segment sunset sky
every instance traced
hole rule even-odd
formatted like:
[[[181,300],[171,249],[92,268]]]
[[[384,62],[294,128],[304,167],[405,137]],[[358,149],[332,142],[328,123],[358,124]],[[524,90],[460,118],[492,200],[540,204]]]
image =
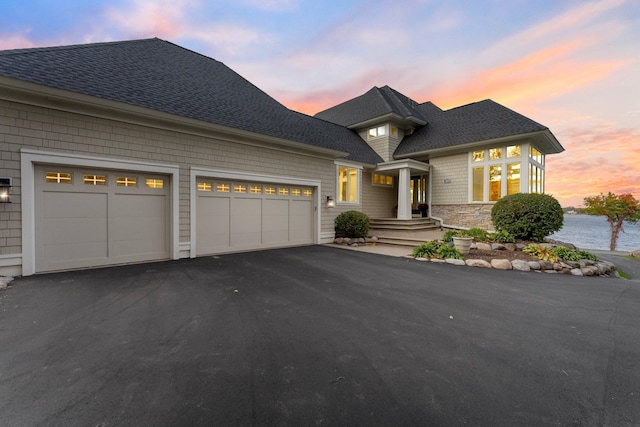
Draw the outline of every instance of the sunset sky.
[[[361,94],[372,87],[388,85],[419,102],[431,101],[446,109],[489,98],[548,126],[565,148],[564,153],[547,157],[547,193],[554,195],[564,206],[580,206],[584,197],[602,192],[629,193],[640,199],[640,0],[331,0],[211,0],[2,0],[0,18],[0,49],[9,49],[159,37],[221,61],[289,108],[311,114]]]

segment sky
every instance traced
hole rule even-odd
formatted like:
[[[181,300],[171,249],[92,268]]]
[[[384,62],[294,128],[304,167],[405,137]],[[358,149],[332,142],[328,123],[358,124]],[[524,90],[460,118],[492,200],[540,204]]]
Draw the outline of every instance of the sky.
[[[444,110],[489,98],[548,127],[564,147],[564,153],[546,156],[546,192],[557,198],[563,206],[582,206],[584,197],[611,191],[617,194],[630,193],[640,200],[640,0],[631,0],[209,0],[0,0],[0,50],[158,37],[221,61],[287,107],[311,115],[361,94],[374,87],[388,85],[418,102],[431,101]]]

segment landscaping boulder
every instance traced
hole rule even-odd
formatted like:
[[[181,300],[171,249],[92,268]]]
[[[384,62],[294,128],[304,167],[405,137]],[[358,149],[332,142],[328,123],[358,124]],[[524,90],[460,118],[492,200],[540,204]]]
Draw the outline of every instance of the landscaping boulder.
[[[467,266],[477,267],[484,268],[491,268],[491,264],[488,262],[484,260],[480,259],[469,259],[465,261],[465,262]]]
[[[528,262],[521,260],[516,259],[516,260],[511,261],[512,268],[515,270],[521,271],[525,271],[527,272],[531,270],[531,268]]]
[[[503,270],[511,270],[512,268],[511,262],[507,259],[492,259],[491,262],[491,267],[496,269]]]

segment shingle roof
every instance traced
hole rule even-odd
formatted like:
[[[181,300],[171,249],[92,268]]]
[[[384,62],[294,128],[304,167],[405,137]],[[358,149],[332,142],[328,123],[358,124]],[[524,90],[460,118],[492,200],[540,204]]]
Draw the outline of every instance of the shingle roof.
[[[428,124],[415,130],[413,134],[406,136],[399,145],[394,155],[400,156],[437,149],[447,148],[470,143],[486,141],[501,138],[548,131],[548,128],[514,111],[491,100],[482,101],[443,111],[431,103],[420,104],[419,108],[428,120]],[[563,148],[556,142],[560,152]],[[554,140],[556,139],[548,132]]]
[[[387,86],[380,88],[374,87],[364,94],[345,102],[316,114],[315,117],[348,127],[392,114],[404,120],[409,120],[418,124],[425,124],[427,121],[422,112],[418,109],[418,105],[415,101]]]
[[[129,104],[202,121],[262,134],[310,145],[349,153],[348,159],[373,164],[382,160],[371,148],[362,146],[360,139],[350,131],[331,128],[324,122],[292,111],[272,98],[222,63],[171,43],[156,38],[130,41],[0,51],[0,75],[47,86]]]

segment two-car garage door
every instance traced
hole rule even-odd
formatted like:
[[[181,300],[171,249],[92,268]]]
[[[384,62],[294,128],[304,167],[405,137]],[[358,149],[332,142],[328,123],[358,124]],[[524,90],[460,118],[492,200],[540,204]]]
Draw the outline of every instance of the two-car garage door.
[[[314,243],[314,191],[312,187],[283,184],[269,184],[246,181],[236,181],[207,178],[198,178],[196,183],[196,255],[203,255],[248,250],[310,244]]]
[[[170,181],[167,175],[146,174],[133,171],[117,171],[67,167],[37,165],[34,172],[35,188],[35,272],[53,271],[164,259],[170,258],[169,220],[170,216]]]
[[[173,246],[177,244],[171,232],[175,214],[172,204],[172,180],[169,175],[132,171],[35,164],[34,171],[34,238],[35,259],[34,272],[45,272],[168,259],[175,253]],[[315,242],[315,186],[280,183],[270,183],[197,177],[193,182],[195,195],[195,221],[192,237],[195,241],[195,255],[202,255],[310,244]]]

